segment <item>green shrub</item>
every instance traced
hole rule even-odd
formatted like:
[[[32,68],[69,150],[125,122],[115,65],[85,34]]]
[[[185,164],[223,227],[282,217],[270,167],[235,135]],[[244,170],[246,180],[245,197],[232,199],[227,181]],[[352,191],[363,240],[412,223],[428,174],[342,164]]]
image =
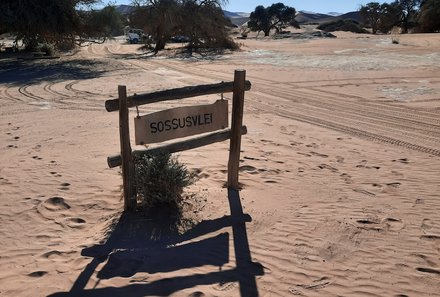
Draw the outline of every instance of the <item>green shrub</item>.
[[[195,179],[194,174],[190,173],[184,164],[179,163],[176,157],[172,157],[171,154],[157,154],[155,155],[139,157],[135,159],[135,178],[138,197],[142,206],[151,207],[166,204],[179,207],[182,197],[183,189],[188,186],[194,183]]]

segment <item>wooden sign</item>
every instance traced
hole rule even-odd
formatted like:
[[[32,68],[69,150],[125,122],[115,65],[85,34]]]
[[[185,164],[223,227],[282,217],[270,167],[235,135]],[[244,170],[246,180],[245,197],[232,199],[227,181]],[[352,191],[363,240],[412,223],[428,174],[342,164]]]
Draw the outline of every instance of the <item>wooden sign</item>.
[[[167,140],[194,135],[214,131],[228,127],[228,101],[224,100],[218,100],[213,104],[207,105],[180,107],[161,111],[135,118],[135,142],[139,145],[162,142]]]

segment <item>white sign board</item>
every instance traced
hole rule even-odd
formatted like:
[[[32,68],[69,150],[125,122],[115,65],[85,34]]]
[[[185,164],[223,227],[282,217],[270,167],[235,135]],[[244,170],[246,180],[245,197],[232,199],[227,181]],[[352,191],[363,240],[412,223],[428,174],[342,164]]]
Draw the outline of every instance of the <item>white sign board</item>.
[[[167,140],[199,134],[214,131],[228,127],[228,102],[225,100],[218,100],[213,104],[207,105],[180,107],[161,111],[135,118],[135,142],[139,145],[162,142]]]

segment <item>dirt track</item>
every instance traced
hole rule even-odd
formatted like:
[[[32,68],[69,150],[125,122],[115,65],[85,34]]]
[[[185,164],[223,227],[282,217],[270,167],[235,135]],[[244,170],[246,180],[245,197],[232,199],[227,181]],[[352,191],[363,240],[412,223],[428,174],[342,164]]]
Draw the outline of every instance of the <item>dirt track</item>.
[[[109,86],[117,84],[121,77],[128,78],[147,74],[172,80],[177,84],[183,85],[200,82],[216,82],[222,80],[231,80],[233,68],[245,68],[253,85],[251,94],[247,99],[247,106],[266,112],[364,138],[440,156],[440,111],[438,93],[440,86],[437,67],[440,56],[428,45],[438,43],[437,37],[426,35],[421,37],[422,43],[418,47],[412,46],[412,52],[403,54],[395,61],[397,55],[405,49],[405,45],[381,47],[379,53],[374,39],[368,44],[366,40],[353,38],[350,42],[353,48],[361,46],[363,51],[353,51],[326,52],[323,58],[313,52],[307,57],[309,61],[332,60],[327,56],[334,55],[332,65],[334,78],[324,79],[322,73],[330,63],[317,62],[309,69],[304,69],[305,76],[289,72],[290,64],[295,63],[296,57],[292,54],[286,55],[286,50],[278,52],[272,50],[270,60],[265,55],[255,59],[252,50],[232,56],[215,56],[207,60],[200,59],[193,63],[165,58],[145,58],[133,51],[136,47],[115,43],[89,46],[86,51],[71,58],[63,58],[63,68],[57,65],[58,61],[10,62],[10,71],[24,66],[32,69],[40,66],[49,68],[46,80],[40,76],[41,83],[18,81],[0,89],[7,104],[23,103],[49,108],[96,110],[102,109],[102,101],[116,94]],[[349,59],[362,70],[354,71],[337,68],[339,62]],[[269,65],[276,58],[279,63],[269,73],[259,72],[261,64]],[[74,71],[71,79],[57,78],[56,71]],[[155,88],[147,83],[128,87],[130,92],[135,92],[144,85]],[[421,64],[411,70],[405,62],[406,56],[411,56],[411,65]],[[373,68],[382,64],[395,68],[386,70]],[[365,70],[373,57],[376,62],[369,71]],[[294,52],[301,52],[301,44],[293,44]],[[89,83],[96,83],[99,89],[86,88]],[[432,56],[431,66],[426,63],[426,56]],[[282,45],[287,48],[290,44],[286,43]],[[316,47],[322,46],[318,40]],[[383,38],[376,42],[384,43]],[[305,55],[301,53],[303,61]]]

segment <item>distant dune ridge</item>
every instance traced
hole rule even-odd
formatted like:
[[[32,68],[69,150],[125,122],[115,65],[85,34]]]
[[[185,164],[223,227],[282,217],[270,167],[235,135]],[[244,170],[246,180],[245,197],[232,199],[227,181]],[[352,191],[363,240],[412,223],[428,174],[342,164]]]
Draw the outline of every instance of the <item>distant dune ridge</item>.
[[[355,11],[343,14],[336,12],[330,12],[326,14],[310,12],[308,11],[299,11],[297,14],[296,19],[299,24],[306,24],[311,23],[316,24],[320,24],[341,19],[352,19],[361,22],[361,18],[359,12]],[[224,15],[231,20],[234,25],[240,26],[246,23],[249,19],[250,13],[244,12],[231,12],[224,9]],[[122,14],[128,14],[134,10],[134,7],[129,5],[119,5],[115,7],[117,11]]]

